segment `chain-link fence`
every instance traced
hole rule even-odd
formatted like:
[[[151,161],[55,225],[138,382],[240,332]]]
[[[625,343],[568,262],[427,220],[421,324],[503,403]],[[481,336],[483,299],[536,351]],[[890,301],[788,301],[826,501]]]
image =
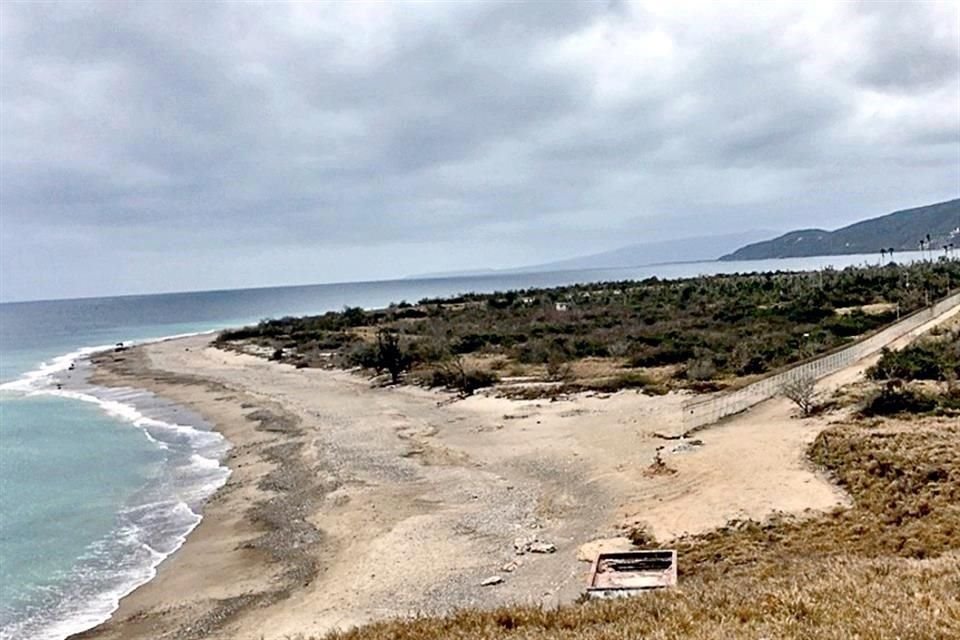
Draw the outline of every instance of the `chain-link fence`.
[[[836,372],[876,352],[925,323],[960,304],[960,293],[955,293],[928,307],[922,309],[879,331],[841,350],[817,358],[750,384],[735,391],[717,394],[706,398],[688,401],[683,404],[683,424],[685,432],[716,422],[727,416],[741,412],[780,393],[786,384],[809,378],[818,379]]]

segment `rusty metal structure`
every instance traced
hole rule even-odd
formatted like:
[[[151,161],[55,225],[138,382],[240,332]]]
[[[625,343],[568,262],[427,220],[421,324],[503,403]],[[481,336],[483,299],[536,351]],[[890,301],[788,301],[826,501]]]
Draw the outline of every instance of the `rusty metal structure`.
[[[677,554],[675,550],[645,550],[639,551],[600,553],[594,561],[586,593],[591,598],[606,598],[629,597],[653,589],[669,588],[677,584]]]

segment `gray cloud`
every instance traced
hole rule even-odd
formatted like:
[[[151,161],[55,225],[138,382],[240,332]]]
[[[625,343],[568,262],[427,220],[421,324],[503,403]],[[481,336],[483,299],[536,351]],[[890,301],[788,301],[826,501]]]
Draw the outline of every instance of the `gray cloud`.
[[[716,4],[694,7],[632,2],[345,4],[11,2],[0,4],[0,55],[2,223],[0,227],[0,297],[16,298],[389,277],[411,272],[514,264],[561,258],[633,242],[741,229],[844,224],[858,218],[956,196],[960,188],[960,17],[956,3]],[[53,276],[70,264],[71,281]]]
[[[910,92],[957,82],[957,61],[960,54],[960,41],[958,41],[956,4],[927,2],[929,11],[918,11],[913,2],[859,3],[857,9],[865,18],[864,28],[868,45],[857,73],[859,80],[883,90]]]

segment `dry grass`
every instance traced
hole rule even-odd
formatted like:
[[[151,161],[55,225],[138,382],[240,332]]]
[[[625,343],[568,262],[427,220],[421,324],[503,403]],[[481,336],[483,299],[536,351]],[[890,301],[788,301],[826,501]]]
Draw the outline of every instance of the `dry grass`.
[[[860,311],[868,315],[880,315],[896,310],[897,306],[895,303],[877,303],[848,307],[843,307],[835,309],[835,313],[839,315],[848,315],[857,311]]]
[[[522,605],[490,611],[463,611],[447,617],[389,621],[327,636],[328,640],[551,639],[591,640],[660,639],[797,638],[822,640],[899,638],[960,639],[960,445],[960,423],[926,420],[841,425],[823,432],[810,448],[811,459],[829,471],[854,499],[854,507],[803,520],[774,517],[764,523],[750,522],[731,523],[715,532],[679,541],[681,578],[679,588],[627,600],[588,603],[549,610]]]
[[[799,561],[766,576],[737,576],[722,580],[693,578],[675,591],[652,593],[636,599],[590,603],[553,610],[517,606],[484,612],[467,611],[445,618],[381,623],[340,634],[329,635],[327,640],[500,640],[588,640],[669,639],[708,640],[783,638],[831,640],[899,638],[954,639],[960,636],[960,607],[955,596],[960,588],[960,559],[952,557],[922,564],[902,559]]]
[[[772,518],[764,523],[748,522],[734,523],[711,533],[681,541],[680,547],[688,573],[749,564],[762,565],[812,554],[820,555],[877,557],[896,556],[921,559],[960,549],[960,423],[927,419],[923,421],[875,422],[868,426],[851,424],[835,427],[821,433],[811,447],[810,458],[829,471],[854,499],[854,506],[811,519]]]

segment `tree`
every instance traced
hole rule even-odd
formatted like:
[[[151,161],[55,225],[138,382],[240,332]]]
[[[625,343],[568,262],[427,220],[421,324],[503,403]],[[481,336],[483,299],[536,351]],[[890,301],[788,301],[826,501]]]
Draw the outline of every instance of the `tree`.
[[[788,380],[781,385],[781,394],[791,400],[801,411],[803,416],[807,416],[811,415],[817,406],[816,382],[814,376],[807,374],[792,380]]]
[[[381,328],[377,335],[377,348],[376,357],[378,369],[385,369],[390,373],[392,382],[395,384],[399,382],[400,375],[411,368],[414,359],[412,355],[402,347],[399,336],[396,332]]]
[[[499,380],[498,376],[493,373],[474,369],[474,370],[467,369],[462,356],[457,356],[445,363],[434,371],[431,386],[443,386],[449,389],[456,389],[464,396],[471,396],[476,390],[496,384]]]
[[[349,327],[355,327],[364,325],[366,322],[366,314],[362,307],[352,307],[346,306],[341,314],[341,318],[344,324]]]

